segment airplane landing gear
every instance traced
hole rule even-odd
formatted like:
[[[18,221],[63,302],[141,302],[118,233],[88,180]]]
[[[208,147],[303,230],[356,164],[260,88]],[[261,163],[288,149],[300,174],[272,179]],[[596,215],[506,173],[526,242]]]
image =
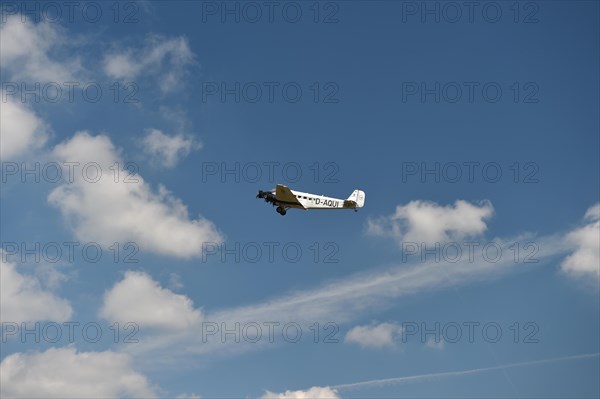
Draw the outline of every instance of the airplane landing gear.
[[[286,214],[286,210],[283,207],[279,206],[276,209],[277,213],[278,213],[283,216]]]

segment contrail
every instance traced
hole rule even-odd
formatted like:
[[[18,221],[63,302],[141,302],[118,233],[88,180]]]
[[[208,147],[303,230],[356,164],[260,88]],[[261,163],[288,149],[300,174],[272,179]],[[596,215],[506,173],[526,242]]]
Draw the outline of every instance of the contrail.
[[[590,353],[563,357],[508,364],[490,367],[456,371],[433,373],[409,376],[398,377],[366,381],[354,383],[336,385],[330,387],[337,389],[347,389],[360,388],[372,386],[379,386],[389,384],[398,384],[423,381],[439,378],[460,376],[485,372],[489,371],[520,367],[550,363],[561,361],[584,359],[590,358],[599,357],[600,353]]]

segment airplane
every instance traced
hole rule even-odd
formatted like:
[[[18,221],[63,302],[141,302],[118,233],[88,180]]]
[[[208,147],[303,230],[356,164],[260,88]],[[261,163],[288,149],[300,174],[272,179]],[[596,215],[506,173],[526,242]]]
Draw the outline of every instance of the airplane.
[[[277,184],[276,189],[269,191],[265,191],[259,190],[256,198],[264,199],[267,203],[271,203],[273,206],[277,206],[276,211],[282,216],[286,214],[287,209],[293,208],[305,210],[314,209],[354,209],[356,211],[364,206],[365,198],[365,193],[361,190],[354,190],[350,196],[345,200],[291,190],[286,185]]]

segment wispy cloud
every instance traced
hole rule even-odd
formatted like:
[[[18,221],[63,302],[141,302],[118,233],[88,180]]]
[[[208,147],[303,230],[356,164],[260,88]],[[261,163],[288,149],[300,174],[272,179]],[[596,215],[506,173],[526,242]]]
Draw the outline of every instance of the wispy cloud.
[[[455,263],[447,262],[413,262],[405,264],[398,264],[384,269],[379,268],[340,279],[313,289],[304,290],[273,298],[255,304],[216,311],[204,311],[204,320],[219,323],[226,323],[230,326],[237,322],[241,323],[277,321],[283,323],[294,321],[298,323],[333,322],[341,324],[358,320],[366,314],[384,310],[397,303],[397,299],[409,295],[426,294],[430,292],[473,283],[477,281],[493,279],[510,272],[529,267],[536,267],[548,263],[558,255],[567,253],[569,249],[560,235],[528,238],[536,242],[540,249],[537,256],[539,262],[534,264],[515,263],[509,247],[513,244],[513,240],[497,241],[506,255],[495,263],[484,260],[480,254],[472,261],[465,259]],[[196,330],[191,330],[184,334],[179,334],[176,341],[169,335],[147,337],[137,346],[123,349],[142,355],[165,351],[165,356],[184,356],[195,354],[244,352],[251,349],[264,348],[265,345],[256,344],[248,345],[241,343],[201,342],[201,334]]]
[[[201,143],[190,136],[182,134],[169,135],[157,129],[148,129],[142,141],[144,151],[151,157],[153,161],[158,163],[166,168],[174,168],[180,160],[190,154],[191,150],[196,150],[202,147]]]
[[[545,359],[487,367],[464,370],[422,374],[417,375],[397,377],[365,381],[353,383],[335,385],[331,387],[340,390],[356,389],[363,388],[378,387],[390,385],[430,381],[445,378],[458,377],[486,372],[521,367],[525,367],[565,361],[569,361],[596,358],[600,356],[600,353],[585,354]]]
[[[128,79],[133,80],[143,77],[147,78],[152,77],[156,78],[159,86],[163,93],[171,92],[176,88],[181,86],[181,82],[187,71],[187,67],[194,62],[195,57],[190,48],[187,38],[182,36],[174,38],[169,38],[153,35],[147,37],[145,44],[142,48],[116,47],[105,55],[103,65],[105,74],[116,79]]]

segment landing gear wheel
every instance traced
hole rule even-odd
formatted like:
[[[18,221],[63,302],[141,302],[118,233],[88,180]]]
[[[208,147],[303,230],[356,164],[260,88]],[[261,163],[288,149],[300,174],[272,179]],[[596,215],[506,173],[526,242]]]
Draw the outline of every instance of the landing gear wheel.
[[[276,209],[277,213],[278,213],[283,216],[284,215],[286,214],[286,210],[283,207],[279,206]]]
[[[287,211],[285,209],[280,213],[282,216],[286,215]]]

